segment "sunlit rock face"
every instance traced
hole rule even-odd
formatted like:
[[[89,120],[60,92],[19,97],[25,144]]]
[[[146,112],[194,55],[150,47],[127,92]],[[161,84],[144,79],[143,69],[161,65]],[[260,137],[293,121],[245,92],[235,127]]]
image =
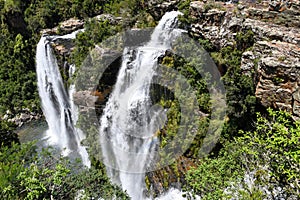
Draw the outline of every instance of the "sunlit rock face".
[[[299,117],[299,91],[298,89],[300,73],[300,18],[298,6],[300,5],[299,1],[293,1],[287,9],[281,12],[277,12],[267,9],[269,4],[265,3],[251,5],[247,4],[236,6],[229,4],[221,4],[215,8],[206,11],[204,3],[198,1],[190,3],[190,12],[193,20],[189,32],[193,35],[199,38],[208,40],[218,49],[228,46],[233,46],[236,35],[240,32],[252,31],[254,42],[253,47],[244,52],[242,56],[241,68],[245,74],[253,78],[256,89],[255,95],[260,103],[265,107],[272,107],[292,112],[294,116]]]

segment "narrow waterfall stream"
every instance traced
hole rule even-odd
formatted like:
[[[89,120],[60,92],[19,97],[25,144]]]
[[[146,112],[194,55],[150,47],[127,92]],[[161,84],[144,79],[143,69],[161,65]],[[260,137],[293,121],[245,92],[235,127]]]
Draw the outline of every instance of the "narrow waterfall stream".
[[[155,150],[159,142],[155,134],[163,124],[157,124],[157,117],[161,117],[165,114],[162,108],[158,106],[152,105],[149,93],[150,87],[157,65],[159,56],[164,54],[166,50],[170,48],[171,40],[179,33],[175,30],[178,21],[177,18],[180,12],[173,11],[165,14],[154,31],[151,36],[151,40],[145,45],[136,49],[125,48],[123,54],[123,59],[121,68],[118,75],[115,87],[107,103],[100,121],[100,136],[102,152],[104,157],[104,162],[107,167],[108,174],[114,183],[121,185],[133,200],[138,200],[145,199],[144,193],[145,185],[145,173],[147,169],[152,163]]]
[[[79,144],[83,137],[80,133],[80,130],[75,127],[77,113],[75,107],[71,98],[75,88],[71,84],[70,91],[66,90],[57,64],[57,61],[50,44],[51,40],[59,38],[70,39],[75,38],[76,32],[63,36],[42,36],[37,46],[36,63],[37,64],[36,69],[38,81],[38,89],[44,115],[48,124],[47,136],[49,137],[48,141],[62,150],[64,155],[73,154],[79,154],[82,159],[83,164],[90,167],[90,163],[86,149]]]

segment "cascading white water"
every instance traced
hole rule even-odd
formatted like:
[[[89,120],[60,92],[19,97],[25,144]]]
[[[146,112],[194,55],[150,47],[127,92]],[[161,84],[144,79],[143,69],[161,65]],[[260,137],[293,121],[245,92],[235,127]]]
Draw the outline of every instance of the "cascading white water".
[[[153,106],[149,95],[150,85],[156,69],[159,56],[165,53],[166,49],[170,49],[171,39],[179,33],[173,30],[177,24],[177,16],[181,13],[174,11],[165,14],[152,34],[151,39],[147,44],[134,50],[135,49],[124,48],[122,65],[118,75],[115,87],[107,103],[100,121],[100,139],[102,151],[108,174],[114,183],[121,185],[133,200],[138,200],[147,198],[142,194],[145,187],[145,172],[152,160],[154,152],[158,144],[158,140],[155,134],[159,129],[162,124],[157,124],[157,117],[165,114],[163,110]]]
[[[68,154],[72,152],[81,156],[84,165],[90,166],[90,162],[86,150],[80,144],[82,137],[79,130],[74,126],[76,122],[76,108],[71,98],[75,89],[72,85],[68,93],[65,88],[57,63],[56,59],[51,48],[50,41],[58,38],[69,39],[73,39],[77,32],[63,36],[42,36],[37,46],[36,61],[36,68],[38,83],[38,89],[44,115],[49,127],[47,134],[51,143],[58,146],[60,149],[64,150],[64,154]]]

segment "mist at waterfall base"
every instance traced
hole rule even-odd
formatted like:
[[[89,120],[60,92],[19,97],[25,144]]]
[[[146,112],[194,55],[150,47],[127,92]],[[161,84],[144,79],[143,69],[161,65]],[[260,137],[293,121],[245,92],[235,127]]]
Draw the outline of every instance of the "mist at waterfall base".
[[[176,29],[178,21],[176,17],[182,13],[175,11],[165,13],[152,34],[149,42],[143,46],[134,49],[124,48],[122,64],[119,72],[116,83],[100,118],[100,126],[99,131],[101,148],[103,156],[103,161],[106,166],[108,175],[113,183],[120,185],[123,190],[127,192],[131,199],[136,200],[152,198],[145,195],[145,173],[155,155],[155,149],[159,146],[159,141],[155,134],[163,126],[166,119],[166,112],[162,107],[155,105],[154,107],[149,96],[150,87],[157,65],[158,58],[166,52],[170,48],[171,40],[175,38],[181,32]],[[76,128],[76,122],[78,118],[78,111],[73,101],[72,95],[76,90],[75,86],[71,85],[67,90],[65,88],[54,53],[51,47],[51,41],[58,39],[74,39],[77,32],[63,36],[42,36],[37,46],[37,51],[36,60],[37,66],[38,88],[44,115],[48,125],[48,129],[46,135],[48,143],[62,150],[63,155],[80,157],[84,165],[89,167],[90,163],[86,149],[80,143],[85,137],[84,133],[78,128]],[[167,200],[170,199],[184,199],[180,190],[171,188],[167,193],[155,199]],[[74,69],[74,65],[70,69],[70,76],[72,76]],[[164,119],[158,123],[158,118]]]

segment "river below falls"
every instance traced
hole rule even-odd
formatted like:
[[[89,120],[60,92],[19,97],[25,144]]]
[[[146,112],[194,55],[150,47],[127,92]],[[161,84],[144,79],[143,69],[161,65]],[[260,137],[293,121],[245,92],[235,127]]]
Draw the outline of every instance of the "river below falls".
[[[16,130],[16,134],[17,132],[20,142],[23,143],[30,142],[36,140],[37,142],[37,146],[40,147],[47,147],[47,138],[46,131],[48,130],[48,126],[46,121],[42,120],[37,120],[39,121],[35,121],[28,123],[17,129]]]

